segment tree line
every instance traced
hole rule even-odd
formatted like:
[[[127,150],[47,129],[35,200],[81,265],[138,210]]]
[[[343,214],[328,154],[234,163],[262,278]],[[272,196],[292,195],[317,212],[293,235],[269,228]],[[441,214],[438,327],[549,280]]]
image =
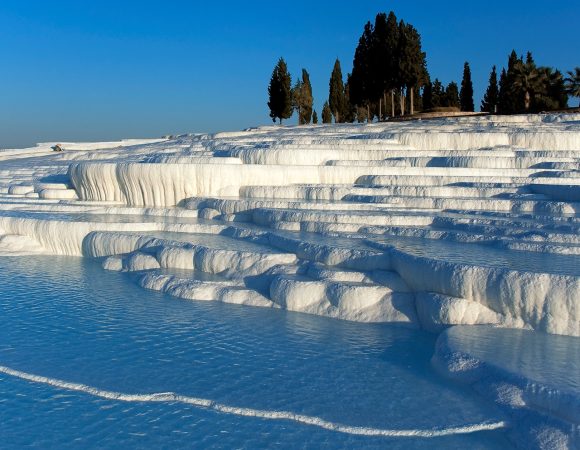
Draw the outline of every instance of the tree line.
[[[525,60],[522,56],[518,57],[514,49],[508,59],[507,69],[503,68],[498,81],[496,66],[494,66],[490,74],[489,83],[481,104],[481,110],[486,112],[503,114],[526,113],[563,109],[567,107],[568,95],[575,97],[580,97],[580,67],[576,67],[574,71],[568,72],[568,77],[564,77],[561,71],[548,67],[536,65],[531,52],[527,53]]]
[[[329,96],[322,109],[322,123],[361,122],[413,114],[417,111],[437,111],[446,110],[471,112],[475,110],[470,64],[464,63],[462,81],[460,85],[452,81],[446,87],[436,78],[432,81],[427,69],[426,56],[422,49],[420,34],[413,25],[398,19],[393,11],[388,14],[378,13],[373,23],[367,21],[354,53],[352,73],[343,78],[340,61],[336,59],[329,82]],[[480,111],[497,114],[529,113],[567,108],[568,95],[580,98],[580,67],[568,72],[566,77],[558,70],[549,67],[537,66],[530,51],[525,59],[512,51],[506,68],[502,70],[498,81],[496,66],[492,68],[487,89],[481,103]],[[281,57],[274,68],[268,89],[270,116],[274,121],[290,118],[293,112],[298,112],[298,124],[318,123],[318,116],[313,107],[313,95],[308,72],[302,68],[302,74],[293,87],[286,63]]]

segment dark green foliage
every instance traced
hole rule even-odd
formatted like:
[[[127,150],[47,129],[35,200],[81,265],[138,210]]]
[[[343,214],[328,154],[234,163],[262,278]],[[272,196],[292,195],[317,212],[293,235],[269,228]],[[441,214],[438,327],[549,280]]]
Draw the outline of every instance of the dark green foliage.
[[[445,90],[444,99],[441,106],[450,107],[459,107],[460,105],[458,86],[456,82],[450,82]]]
[[[520,59],[514,68],[514,79],[512,87],[512,91],[516,98],[522,98],[524,107],[523,112],[537,112],[565,108],[567,105],[567,98],[564,79],[561,72],[548,67],[537,67],[530,52],[528,52],[525,64]]]
[[[423,90],[423,108],[424,110],[428,110],[433,108],[433,86],[430,82],[425,85],[425,86]]]
[[[282,119],[288,119],[292,114],[292,99],[291,78],[286,63],[283,58],[280,58],[273,71],[268,89],[269,99],[268,106],[270,109],[270,116],[275,123],[277,117],[282,124]]]
[[[493,114],[498,113],[499,93],[498,82],[497,77],[496,66],[493,66],[491,73],[490,72],[489,84],[483,99],[481,103],[481,111],[486,112]]]
[[[461,86],[460,95],[460,107],[461,111],[472,112],[474,111],[473,88],[469,63],[465,61],[463,75]]]
[[[384,93],[393,89],[399,85],[399,57],[398,53],[399,33],[397,18],[392,10],[388,16],[384,13],[377,14],[372,34],[370,54],[371,54],[370,74],[370,100],[376,101],[384,98]]]
[[[329,105],[327,101],[326,101],[323,106],[322,113],[322,120],[324,124],[328,124],[332,123],[332,113]]]
[[[312,123],[314,124],[318,124],[318,116],[316,110],[313,110],[312,117]]]
[[[357,113],[355,105],[350,101],[350,86],[351,74],[347,74],[347,82],[344,88],[345,96],[345,100],[343,116],[343,122],[347,123],[351,123],[355,121]]]
[[[390,54],[387,42],[388,37],[386,13],[380,13],[376,15],[374,27],[372,29],[372,33],[370,45],[370,53],[368,87],[369,100],[373,101],[379,99],[389,83],[389,76],[393,74],[389,73],[388,67],[391,63],[394,55]]]
[[[398,20],[393,11],[390,11],[386,23],[386,32],[384,52],[382,56],[387,62],[384,68],[387,73],[385,77],[386,79],[385,90],[394,90],[400,83],[401,74],[399,73],[400,67],[400,60],[401,56],[398,52],[399,48],[399,42],[400,38]]]
[[[444,106],[445,100],[445,92],[442,83],[436,78],[432,86],[432,90],[431,97],[432,95],[431,108]]]
[[[413,102],[409,107],[412,114],[415,111],[422,111],[423,109],[423,100],[421,95],[419,86],[416,86],[412,88],[412,92],[411,96],[413,100]]]
[[[549,85],[548,94],[550,98],[554,99],[557,103],[557,109],[563,109],[568,107],[568,96],[569,92],[567,88],[566,81],[562,73],[558,70],[553,71],[550,67],[545,69],[549,71],[547,74],[549,81]]]
[[[408,103],[412,110],[423,102],[421,98],[414,99],[417,90],[428,82],[428,75],[426,69],[425,55],[421,50],[421,42],[419,33],[413,26],[402,21],[398,22],[396,15],[391,11],[387,16],[384,12],[376,15],[374,26],[368,21],[360,38],[354,55],[352,76],[349,80],[350,93],[349,98],[351,105],[359,107],[365,106],[368,110],[366,115],[370,121],[374,115],[381,115],[380,119],[389,115],[394,115],[397,107],[403,114],[406,102],[405,91],[411,98]],[[399,92],[398,96],[399,103],[395,102],[395,91]],[[357,112],[357,121],[363,116]]]
[[[301,118],[301,122],[306,124],[310,122],[313,110],[313,101],[312,88],[308,72],[304,69],[302,69],[302,78],[305,101],[302,108],[303,109]]]
[[[367,105],[371,97],[370,90],[370,68],[371,64],[370,59],[371,57],[370,52],[372,44],[372,35],[373,29],[371,23],[367,22],[362,35],[359,40],[355,53],[353,61],[353,70],[349,80],[350,92],[350,101],[355,105]]]
[[[580,97],[580,67],[575,67],[574,71],[567,71],[568,76],[565,80],[565,84],[568,95],[575,97]]]
[[[500,100],[499,109],[502,114],[512,114],[524,111],[524,98],[517,91],[514,87],[514,85],[516,78],[516,68],[519,64],[523,64],[523,60],[517,56],[515,50],[512,50],[508,60],[508,67],[503,85],[500,78]]]
[[[425,82],[424,75],[426,71],[425,64],[425,53],[422,52],[420,36],[416,29],[411,25],[401,21],[399,25],[398,56],[399,67],[398,68],[398,84],[402,95],[404,88],[410,98],[411,114],[413,114],[414,99],[414,87]],[[404,96],[402,96],[401,109],[403,115],[405,110]]]
[[[302,99],[302,93],[303,89],[302,82],[299,78],[296,83],[292,89],[292,106],[293,110],[297,111],[298,115],[298,123],[301,124],[301,109],[303,100]]]
[[[346,101],[345,92],[340,63],[339,59],[336,59],[331,76],[329,84],[329,106],[336,123],[343,121],[343,116],[346,110]]]
[[[399,43],[400,38],[398,21],[396,16],[392,10],[387,17],[386,26],[386,30],[385,51],[383,57],[387,62],[384,69],[387,73],[385,77],[386,82],[383,94],[384,104],[383,111],[385,116],[390,115],[395,117],[396,111],[396,105],[398,104],[395,100],[395,91],[400,84],[401,75],[400,72],[400,64]],[[385,95],[385,92],[389,92],[391,95]]]
[[[537,69],[540,78],[543,83],[539,86],[539,90],[535,92],[531,108],[534,112],[555,110],[567,108],[568,97],[564,78],[561,72],[548,67],[541,67]]]
[[[312,112],[313,103],[312,90],[308,72],[304,69],[302,69],[302,79],[297,81],[295,86],[292,91],[292,100],[293,108],[298,112],[298,123],[301,125],[310,123]]]
[[[508,100],[509,93],[507,73],[504,67],[501,73],[499,82],[498,105],[498,112],[502,114],[507,114],[508,112],[509,98]]]
[[[536,65],[531,52],[529,50],[526,55],[526,64],[531,66],[535,67]],[[520,59],[521,61],[521,58]]]
[[[538,67],[535,62],[531,53],[527,53],[525,61],[513,51],[509,56],[507,72],[504,68],[500,77],[499,90],[499,112],[503,114],[530,113],[560,109],[567,107],[567,97],[566,84],[561,72],[548,67]]]
[[[541,95],[547,80],[545,74],[537,69],[535,63],[531,57],[530,52],[525,63],[520,59],[515,65],[513,72],[513,81],[511,85],[511,92],[517,101],[523,102],[524,107],[523,112],[531,112],[532,103],[537,95]],[[521,111],[516,110],[515,112]]]

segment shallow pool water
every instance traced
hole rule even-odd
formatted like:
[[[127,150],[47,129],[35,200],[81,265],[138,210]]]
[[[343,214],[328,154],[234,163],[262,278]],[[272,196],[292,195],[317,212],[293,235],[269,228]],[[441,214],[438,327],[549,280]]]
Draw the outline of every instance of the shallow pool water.
[[[271,411],[285,411],[315,417],[335,424],[393,430],[438,430],[504,420],[497,408],[463,387],[439,377],[429,365],[436,337],[424,332],[386,325],[354,323],[283,311],[207,302],[187,301],[140,289],[127,274],[104,272],[97,263],[85,258],[51,257],[0,257],[0,366],[44,377],[126,394],[147,394],[165,392],[208,399],[224,405]],[[191,447],[260,448],[510,448],[502,429],[437,437],[370,437],[338,432],[290,420],[240,416],[174,401],[158,402],[123,402],[0,373],[0,437],[3,448],[39,447],[44,448],[168,448]]]
[[[549,386],[555,386],[560,391],[566,392],[578,398],[580,397],[580,337],[539,333],[528,330],[516,329],[506,329],[483,326],[456,326],[446,332],[450,344],[453,348],[474,358],[492,365],[503,371],[522,377],[532,383],[539,383]]]

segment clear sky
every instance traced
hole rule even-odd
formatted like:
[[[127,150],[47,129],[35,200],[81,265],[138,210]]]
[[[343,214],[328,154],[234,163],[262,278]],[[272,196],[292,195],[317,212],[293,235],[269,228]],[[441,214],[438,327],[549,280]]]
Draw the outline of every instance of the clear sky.
[[[351,70],[354,50],[366,20],[373,20],[377,12],[394,10],[398,17],[413,24],[421,34],[431,76],[445,82],[461,80],[463,62],[468,60],[472,67],[476,103],[478,107],[492,65],[504,66],[511,48],[522,54],[531,49],[538,64],[553,66],[566,71],[580,64],[580,1],[408,1],[316,1],[312,2],[224,1],[201,2],[170,0],[65,1],[1,0],[0,5],[0,147],[25,146],[39,141],[100,140],[128,137],[152,137],[173,133],[231,130],[271,123],[267,106],[267,87],[273,67],[281,55],[287,60],[292,75],[299,75],[302,66],[310,72],[316,109],[320,113],[322,104],[328,95],[328,82],[335,58],[341,59],[344,74]]]

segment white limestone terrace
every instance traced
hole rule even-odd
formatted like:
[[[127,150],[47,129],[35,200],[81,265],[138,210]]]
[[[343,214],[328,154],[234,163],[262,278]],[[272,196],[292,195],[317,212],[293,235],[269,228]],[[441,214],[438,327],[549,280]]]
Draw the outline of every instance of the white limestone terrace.
[[[48,143],[29,149],[0,151],[0,248],[5,254],[45,252],[104,258],[104,268],[143,272],[142,286],[187,298],[234,302],[281,308],[349,320],[395,323],[437,331],[454,324],[491,324],[580,337],[580,115],[538,115],[533,116],[479,117],[358,125],[282,127],[274,126],[210,135],[184,135],[152,140],[131,140],[103,143],[61,143],[64,152],[52,152]],[[201,272],[219,277],[219,282],[199,278]]]
[[[189,300],[214,301],[274,308],[362,322],[384,322],[441,333],[434,362],[445,374],[469,383],[507,409],[516,422],[533,424],[524,430],[514,426],[515,440],[530,448],[574,448],[580,436],[577,409],[580,399],[577,384],[560,383],[561,371],[552,377],[519,369],[504,358],[470,343],[478,340],[517,341],[520,349],[552,341],[577,349],[580,332],[580,115],[553,115],[478,117],[403,122],[289,127],[268,126],[236,132],[174,136],[161,139],[94,143],[62,143],[64,152],[52,152],[48,143],[29,149],[0,150],[0,255],[61,254],[96,258],[106,270],[133,272],[138,285]]]

